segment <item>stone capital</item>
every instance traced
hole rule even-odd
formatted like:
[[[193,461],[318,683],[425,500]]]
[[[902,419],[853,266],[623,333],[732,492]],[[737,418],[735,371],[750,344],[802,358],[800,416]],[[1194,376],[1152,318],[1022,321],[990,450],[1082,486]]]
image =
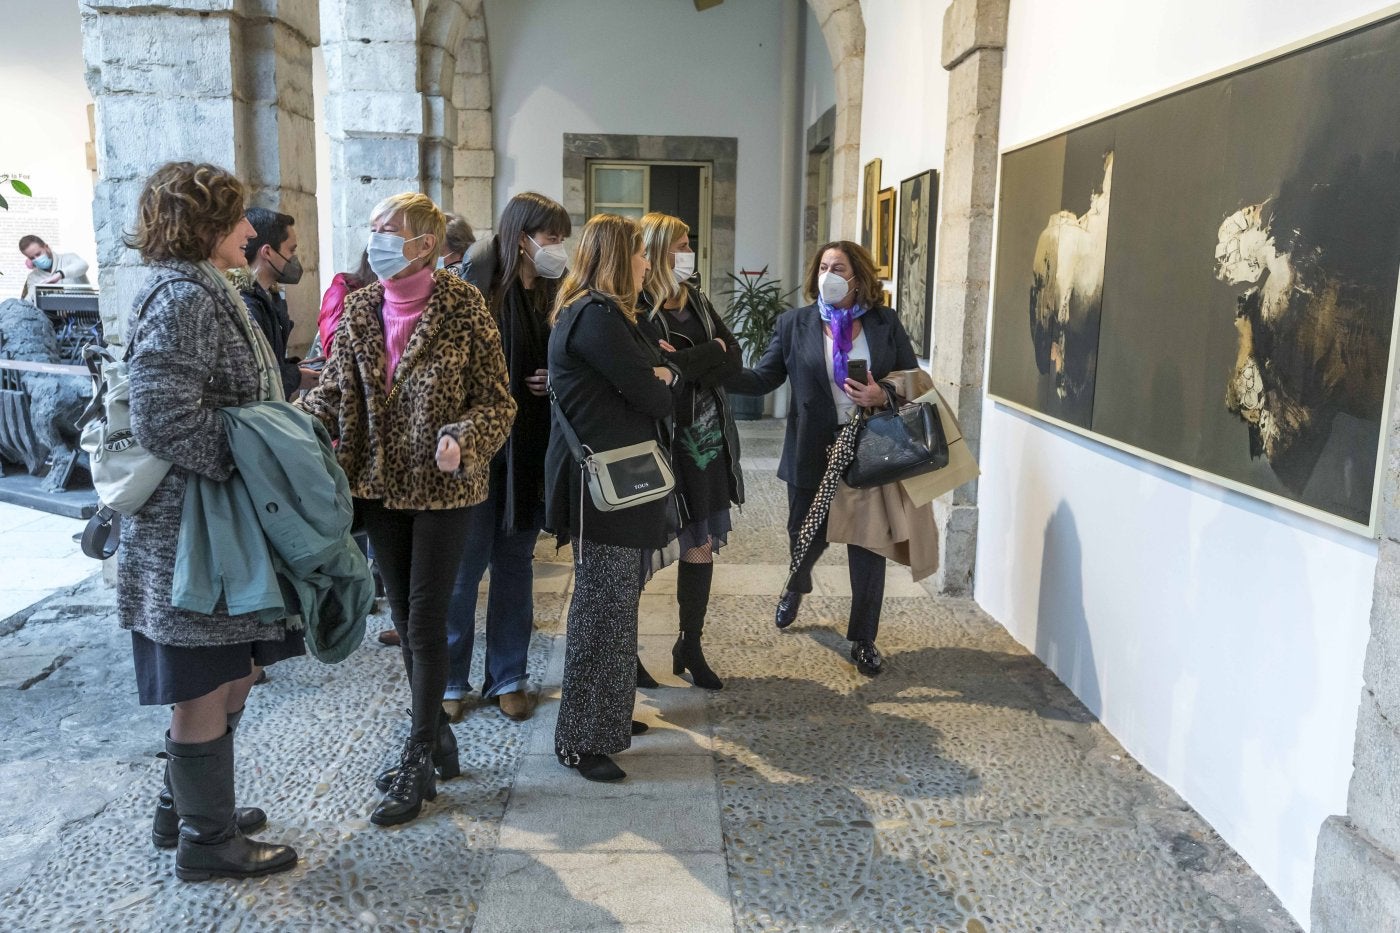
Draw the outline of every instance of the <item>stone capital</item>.
[[[976,51],[990,49],[1000,50],[1005,48],[1007,36],[1009,0],[953,0],[944,13],[941,62],[945,70],[951,70]]]

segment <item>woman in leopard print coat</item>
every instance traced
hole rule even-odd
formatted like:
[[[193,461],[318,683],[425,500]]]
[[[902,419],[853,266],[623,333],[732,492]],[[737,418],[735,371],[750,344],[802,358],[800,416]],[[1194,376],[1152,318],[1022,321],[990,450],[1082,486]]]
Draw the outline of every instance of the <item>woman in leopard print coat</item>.
[[[414,820],[423,800],[435,797],[435,768],[443,779],[460,774],[455,739],[441,707],[447,674],[446,613],[466,540],[468,507],[487,497],[489,462],[507,438],[515,413],[498,332],[478,289],[433,265],[445,240],[445,216],[427,196],[411,193],[388,198],[372,212],[369,258],[379,281],[348,295],[321,383],[299,402],[339,439],[338,460],[346,472],[385,584],[412,691],[412,728],[397,765],[379,776],[386,797],[370,818],[379,826]]]

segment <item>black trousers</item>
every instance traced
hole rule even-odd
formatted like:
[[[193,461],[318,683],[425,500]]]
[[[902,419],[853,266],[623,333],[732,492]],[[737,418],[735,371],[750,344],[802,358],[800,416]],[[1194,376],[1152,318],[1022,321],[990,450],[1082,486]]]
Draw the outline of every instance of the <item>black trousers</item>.
[[[384,584],[412,693],[412,739],[430,743],[434,742],[448,671],[448,657],[446,620],[455,578],[466,544],[469,508],[415,511],[385,508],[380,500],[356,500]]]
[[[877,637],[885,583],[886,559],[880,555],[860,546],[847,544],[848,566],[852,595],[851,611],[848,622],[847,638],[852,641],[863,640],[874,641]],[[787,526],[791,555],[796,551],[798,535],[817,491],[788,484],[789,512]],[[826,523],[824,519],[819,531],[790,582],[790,588],[795,592],[808,593],[812,591],[811,571],[828,546],[826,539]]]

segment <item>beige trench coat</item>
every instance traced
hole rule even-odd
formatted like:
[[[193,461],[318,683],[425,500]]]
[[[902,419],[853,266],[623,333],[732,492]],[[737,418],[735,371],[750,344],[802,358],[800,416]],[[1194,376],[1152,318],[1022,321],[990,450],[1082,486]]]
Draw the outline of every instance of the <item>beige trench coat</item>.
[[[916,506],[899,482],[863,489],[854,489],[843,482],[839,484],[831,506],[826,537],[828,542],[856,544],[910,568],[913,580],[918,581],[933,574],[939,566],[938,536],[931,503]],[[891,384],[901,399],[916,399],[933,388],[932,379],[921,368],[894,372],[881,381]]]

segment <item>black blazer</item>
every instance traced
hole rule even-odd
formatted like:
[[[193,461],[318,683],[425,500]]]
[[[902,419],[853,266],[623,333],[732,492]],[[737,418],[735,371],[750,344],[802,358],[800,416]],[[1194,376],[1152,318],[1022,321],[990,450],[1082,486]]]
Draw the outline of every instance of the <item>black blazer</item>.
[[[663,421],[673,414],[673,390],[654,376],[652,366],[663,365],[659,354],[613,303],[593,294],[577,300],[561,313],[548,342],[548,367],[551,387],[581,443],[597,452],[654,440],[669,450],[670,439]],[[679,524],[673,496],[614,512],[596,511],[586,489],[580,490],[580,471],[560,430],[552,429],[545,461],[546,503],[546,528],[559,536],[579,536],[579,509],[583,507],[583,536],[586,541],[635,548],[663,548]]]
[[[785,440],[777,474],[780,479],[799,488],[815,489],[819,484],[827,463],[827,450],[839,426],[826,364],[823,324],[816,304],[780,314],[775,335],[757,365],[730,378],[725,385],[729,391],[753,395],[767,394],[780,386],[786,378],[791,380],[792,394],[787,420]],[[859,319],[870,348],[869,369],[876,381],[895,371],[916,368],[917,361],[910,339],[893,309],[876,306]]]

